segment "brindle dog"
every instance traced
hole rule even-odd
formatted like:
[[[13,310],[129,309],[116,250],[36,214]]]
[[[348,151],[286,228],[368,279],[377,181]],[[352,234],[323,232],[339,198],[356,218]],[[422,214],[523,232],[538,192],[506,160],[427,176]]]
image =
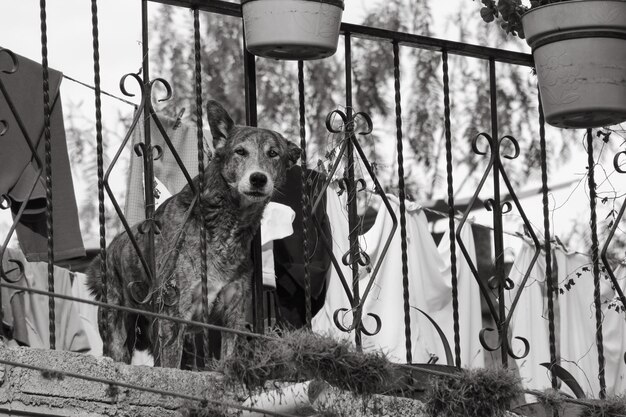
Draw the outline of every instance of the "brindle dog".
[[[215,150],[214,157],[208,165],[204,177],[205,188],[196,204],[192,206],[194,194],[189,185],[160,205],[154,214],[161,227],[160,233],[155,235],[156,272],[160,288],[150,281],[126,232],[117,235],[107,249],[107,302],[111,304],[141,308],[137,294],[157,301],[145,304],[160,313],[189,320],[202,320],[201,249],[200,221],[203,216],[207,239],[208,310],[210,323],[236,328],[242,328],[249,305],[249,284],[253,268],[251,260],[251,242],[259,227],[263,211],[274,190],[283,183],[287,169],[297,162],[301,150],[278,133],[264,129],[236,125],[221,105],[214,101],[208,101],[207,114]],[[145,318],[111,309],[108,320],[111,331],[110,356],[115,360],[129,363],[136,343],[137,325],[149,323]],[[161,340],[166,340],[161,350],[160,365],[167,367],[180,367],[185,326],[161,319],[160,326]],[[98,300],[105,301],[99,263],[95,261],[90,267],[88,284],[91,291]],[[146,247],[147,235],[140,233],[136,224],[131,230],[142,249]],[[226,354],[233,348],[234,337],[224,334],[222,352]],[[103,333],[106,316],[101,309],[99,330]],[[151,340],[153,355],[158,358],[157,340]],[[139,330],[143,337],[152,333],[148,327]],[[192,181],[199,190],[199,176]],[[167,295],[175,294],[171,303],[166,300]]]

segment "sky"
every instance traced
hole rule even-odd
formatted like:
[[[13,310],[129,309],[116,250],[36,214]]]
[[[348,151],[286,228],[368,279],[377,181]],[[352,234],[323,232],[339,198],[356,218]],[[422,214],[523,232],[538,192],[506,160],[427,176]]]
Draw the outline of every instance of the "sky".
[[[99,12],[102,89],[122,97],[118,82],[124,74],[137,71],[141,65],[141,28],[140,1],[116,0],[98,1]],[[78,80],[93,85],[93,72],[91,22],[91,2],[86,0],[47,0],[49,65]],[[0,46],[37,61],[41,61],[39,2],[32,0],[15,1],[0,0],[0,15],[4,17],[0,28]],[[559,210],[553,226],[558,233],[564,234],[571,231],[573,223],[587,217],[588,203],[584,183],[586,157],[582,144],[582,132],[577,137],[574,153],[570,162],[560,167],[551,178],[552,183],[561,183],[571,180],[584,180],[579,183],[555,193],[553,197],[555,207],[563,205]],[[435,37],[458,40],[458,32],[448,23],[448,19],[459,7],[476,8],[472,18],[479,19],[480,2],[468,0],[430,0],[434,21],[433,29]],[[66,79],[63,83],[62,90],[63,105],[79,107],[89,123],[95,113],[93,92]],[[117,122],[119,114],[131,116],[134,108],[103,95],[103,124],[110,126]],[[380,0],[347,0],[343,21],[353,23],[359,23],[365,9]],[[531,221],[543,230],[540,196],[524,200]],[[618,190],[626,191],[626,181],[618,175],[612,175],[612,182]],[[489,212],[476,213],[477,221],[489,223]],[[519,223],[513,221],[507,225],[517,230]],[[123,181],[123,172],[119,172],[118,180]],[[138,103],[138,97],[126,98]],[[158,75],[158,69],[152,68],[152,73]],[[150,10],[154,10],[154,3],[149,3]],[[529,184],[531,189],[539,184]],[[75,177],[80,177],[80,173],[74,173]],[[607,154],[607,161],[613,156]]]

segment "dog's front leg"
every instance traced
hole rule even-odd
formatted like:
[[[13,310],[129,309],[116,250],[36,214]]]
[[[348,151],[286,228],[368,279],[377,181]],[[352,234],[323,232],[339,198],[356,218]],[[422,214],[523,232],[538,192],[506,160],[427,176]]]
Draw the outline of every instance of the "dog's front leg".
[[[219,310],[220,321],[225,327],[244,331],[246,322],[246,313],[250,307],[250,303],[245,301],[250,299],[247,296],[247,286],[243,280],[228,283],[219,293],[215,305]],[[238,335],[228,332],[222,332],[222,337],[221,358],[229,357],[235,351]]]
[[[157,363],[162,367],[179,368],[181,363],[184,345],[184,340],[185,326],[168,320],[159,320],[158,336],[154,347],[153,356],[157,359]]]

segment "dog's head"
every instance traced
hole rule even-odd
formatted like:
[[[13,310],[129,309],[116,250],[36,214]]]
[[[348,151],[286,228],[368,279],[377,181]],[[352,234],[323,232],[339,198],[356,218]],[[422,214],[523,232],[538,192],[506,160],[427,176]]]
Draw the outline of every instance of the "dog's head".
[[[301,151],[298,146],[290,142],[278,133],[270,130],[236,125],[223,107],[215,101],[210,100],[207,104],[207,116],[213,140],[215,151],[214,160],[221,165],[221,172],[222,176],[232,189],[236,190],[242,198],[242,202],[249,204],[268,201],[274,190],[284,182],[286,170],[296,163],[300,156]]]

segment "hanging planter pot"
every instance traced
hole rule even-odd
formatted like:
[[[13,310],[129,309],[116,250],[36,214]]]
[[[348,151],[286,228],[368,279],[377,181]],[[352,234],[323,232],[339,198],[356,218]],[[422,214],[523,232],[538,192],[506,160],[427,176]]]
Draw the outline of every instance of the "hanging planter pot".
[[[532,47],[544,112],[548,124],[564,128],[589,128],[616,124],[626,120],[626,0],[572,0],[553,3],[531,9],[522,16],[522,23],[527,42]]]
[[[253,54],[270,58],[290,60],[303,60],[320,59],[333,55],[336,51],[342,15],[344,8],[344,0],[241,0],[246,44],[248,50]]]

